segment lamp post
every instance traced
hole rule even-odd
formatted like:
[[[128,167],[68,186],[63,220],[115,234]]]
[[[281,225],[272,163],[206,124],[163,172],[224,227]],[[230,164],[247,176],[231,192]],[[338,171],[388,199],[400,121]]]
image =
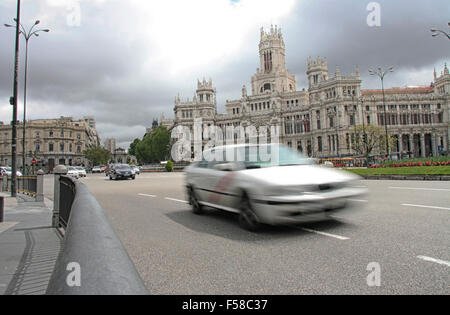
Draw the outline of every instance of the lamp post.
[[[23,127],[22,150],[22,166],[24,174],[25,175],[26,152],[25,147],[26,123],[26,112],[27,90],[27,78],[28,56],[28,47],[29,39],[33,36],[38,37],[40,32],[49,32],[49,29],[39,29],[33,31],[34,27],[38,25],[40,22],[39,20],[35,21],[32,27],[27,32],[23,25],[15,19],[13,20],[19,25],[20,29],[19,33],[23,35],[26,41],[25,65],[24,86],[24,100],[23,123]],[[7,27],[17,27],[9,24],[3,24]]]
[[[16,198],[16,179],[17,175],[16,171],[17,147],[17,110],[18,88],[18,81],[19,51],[19,35],[20,31],[19,27],[20,19],[20,0],[17,0],[17,14],[16,18],[17,24],[16,23],[15,44],[15,55],[14,76],[13,91],[13,95],[10,99],[10,103],[13,107],[12,128],[12,138],[11,151],[12,157],[11,166],[12,170],[11,175],[11,196]]]
[[[371,69],[369,69],[369,74],[372,75],[376,75],[381,79],[382,89],[383,100],[384,118],[385,131],[386,143],[386,148],[387,156],[390,156],[390,151],[388,138],[387,121],[386,108],[385,101],[384,80],[385,75],[390,72],[394,72],[393,67],[390,67],[386,70],[382,70],[381,67],[378,67],[377,71],[375,71]]]
[[[432,34],[433,32],[432,36],[435,37],[441,34],[445,36],[450,40],[450,33],[448,33],[442,30],[436,29],[431,29]],[[449,28],[450,26],[450,21],[448,24]]]

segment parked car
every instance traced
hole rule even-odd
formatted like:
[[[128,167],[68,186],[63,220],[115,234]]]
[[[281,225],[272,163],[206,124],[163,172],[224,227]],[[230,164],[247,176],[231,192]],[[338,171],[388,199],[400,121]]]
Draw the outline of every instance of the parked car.
[[[140,174],[140,170],[139,167],[135,166],[131,166],[131,167],[135,173],[135,174],[139,175]]]
[[[92,170],[92,173],[100,173],[104,172],[105,166],[94,166]]]
[[[79,173],[79,177],[86,177],[87,175],[86,171],[83,167],[77,166],[75,168],[78,172]]]
[[[273,144],[267,145],[238,145],[218,147],[205,151],[203,160],[190,165],[185,169],[187,194],[194,213],[199,214],[203,213],[206,206],[237,213],[239,217],[239,223],[243,228],[254,231],[258,229],[263,223],[272,225],[327,220],[330,214],[347,206],[347,200],[366,193],[366,189],[357,188],[360,177],[341,171],[325,168],[314,164],[304,156],[286,146]],[[241,156],[241,158],[226,159],[233,156]]]
[[[71,176],[78,179],[80,177],[79,172],[80,171],[73,166],[68,166],[67,168],[68,170],[67,175],[70,176]]]
[[[126,179],[130,178],[134,180],[135,178],[135,174],[133,170],[130,165],[126,164],[114,164],[109,171],[109,178],[110,180],[115,179],[113,180],[122,179]]]
[[[0,174],[2,175],[6,174],[7,176],[11,176],[12,172],[12,168],[7,166],[1,166],[0,169]],[[22,176],[22,173],[20,171],[16,171],[16,176]]]

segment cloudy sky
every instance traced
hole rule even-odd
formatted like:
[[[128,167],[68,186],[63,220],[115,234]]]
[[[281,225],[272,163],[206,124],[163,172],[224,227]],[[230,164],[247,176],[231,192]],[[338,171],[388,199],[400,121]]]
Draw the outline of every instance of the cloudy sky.
[[[27,119],[50,118],[62,116],[81,118],[86,115],[94,115],[102,141],[110,137],[117,138],[119,145],[126,148],[134,138],[142,137],[153,118],[159,118],[162,112],[168,117],[173,117],[173,99],[179,92],[182,99],[194,97],[197,79],[212,78],[216,88],[219,111],[223,112],[225,101],[240,98],[242,85],[250,86],[250,79],[259,65],[258,50],[260,27],[270,28],[271,23],[281,26],[285,41],[288,69],[297,76],[298,90],[308,87],[305,73],[307,57],[327,56],[331,76],[338,64],[343,74],[351,73],[359,65],[364,89],[380,87],[379,79],[369,76],[367,70],[371,67],[394,65],[396,70],[386,78],[386,86],[429,85],[433,78],[433,68],[440,74],[445,63],[450,61],[450,41],[442,36],[432,38],[430,28],[435,27],[449,32],[450,0],[393,0],[377,1],[380,8],[380,25],[370,27],[367,22],[369,0],[68,0],[22,0],[21,21],[27,28],[40,19],[39,28],[50,28],[50,32],[30,39],[27,105]],[[14,23],[16,0],[0,0],[0,121],[10,123],[13,109],[7,102],[13,91],[14,29],[4,27],[3,23]],[[24,40],[21,39],[19,120],[23,117],[23,100]]]

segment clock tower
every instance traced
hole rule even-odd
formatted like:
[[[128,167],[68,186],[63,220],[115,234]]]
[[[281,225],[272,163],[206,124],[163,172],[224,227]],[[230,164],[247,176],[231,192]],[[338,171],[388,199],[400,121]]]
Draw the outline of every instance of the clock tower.
[[[292,92],[296,90],[296,80],[294,76],[290,74],[286,68],[285,53],[285,44],[281,33],[281,29],[276,26],[271,26],[270,32],[266,32],[262,27],[259,47],[260,67],[252,78],[252,91],[253,95],[277,92]]]

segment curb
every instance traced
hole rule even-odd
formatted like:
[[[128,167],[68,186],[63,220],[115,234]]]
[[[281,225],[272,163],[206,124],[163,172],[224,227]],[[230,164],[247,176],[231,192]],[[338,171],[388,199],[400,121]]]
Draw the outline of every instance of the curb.
[[[450,176],[448,175],[358,175],[365,179],[370,180],[412,180],[431,181],[450,181]]]

